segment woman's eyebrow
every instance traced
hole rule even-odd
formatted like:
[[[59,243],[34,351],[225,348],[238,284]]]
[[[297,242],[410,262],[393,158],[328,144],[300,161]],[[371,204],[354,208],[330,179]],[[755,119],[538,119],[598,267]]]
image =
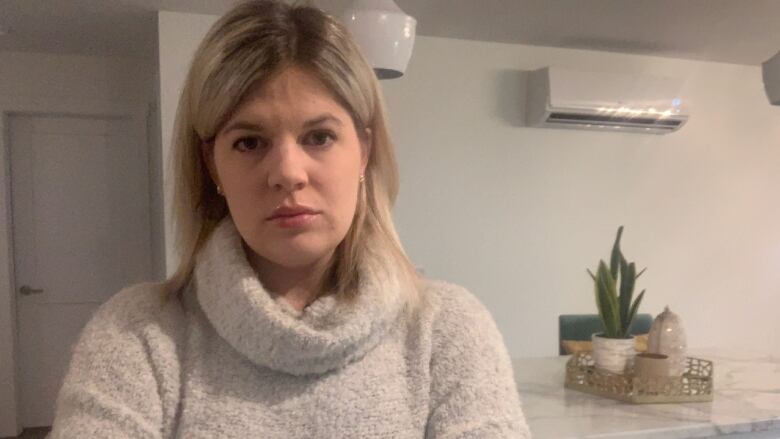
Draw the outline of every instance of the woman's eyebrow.
[[[222,130],[222,133],[225,134],[231,131],[236,130],[243,130],[260,131],[264,131],[261,125],[247,121],[238,120],[231,123]]]
[[[303,126],[305,128],[312,126],[317,125],[323,122],[330,121],[340,126],[343,125],[342,121],[333,115],[329,113],[325,113],[315,118],[309,120],[304,123]]]
[[[240,130],[263,131],[263,126],[260,124],[248,121],[238,120],[227,125],[222,131],[223,135],[235,130]],[[317,125],[324,122],[330,121],[342,127],[343,122],[335,116],[329,113],[326,113],[305,122],[304,121],[303,128],[306,128]]]

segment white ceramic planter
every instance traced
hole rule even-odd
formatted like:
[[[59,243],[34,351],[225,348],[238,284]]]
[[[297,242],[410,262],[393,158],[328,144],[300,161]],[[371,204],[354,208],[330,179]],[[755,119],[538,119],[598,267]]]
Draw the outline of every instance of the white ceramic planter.
[[[625,370],[633,367],[634,358],[636,354],[634,337],[623,339],[615,339],[602,337],[597,334],[592,334],[592,356],[595,362],[596,368],[618,374],[623,374]]]

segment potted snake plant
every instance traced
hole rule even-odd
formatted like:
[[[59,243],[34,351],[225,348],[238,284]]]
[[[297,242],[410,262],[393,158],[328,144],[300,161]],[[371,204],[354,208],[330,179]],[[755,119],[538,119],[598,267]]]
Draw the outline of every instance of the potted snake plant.
[[[602,259],[599,263],[598,268],[595,274],[587,270],[594,282],[596,303],[604,329],[604,333],[593,333],[592,338],[592,354],[597,368],[614,373],[623,373],[627,367],[631,367],[636,353],[634,337],[629,333],[629,329],[644,296],[644,290],[633,300],[636,281],[644,272],[645,268],[637,273],[635,262],[627,262],[620,248],[620,242],[624,226],[620,226],[612,249],[609,267]]]

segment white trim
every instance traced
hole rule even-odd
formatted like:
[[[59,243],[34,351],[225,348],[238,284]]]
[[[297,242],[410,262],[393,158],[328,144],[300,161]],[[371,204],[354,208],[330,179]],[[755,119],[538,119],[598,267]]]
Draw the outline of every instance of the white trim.
[[[0,343],[0,346],[11,346],[0,351],[0,358],[10,359],[11,377],[0,376],[0,383],[9,383],[10,389],[0,388],[0,407],[10,407],[11,411],[0,416],[0,437],[20,435],[22,429],[19,411],[17,348],[19,343],[18,334],[14,273],[10,165],[10,144],[7,129],[9,116],[15,114],[33,114],[85,116],[91,115],[133,119],[139,128],[144,130],[143,136],[138,136],[147,142],[147,147],[152,155],[153,144],[149,144],[148,121],[150,104],[142,102],[114,101],[43,96],[0,96],[0,166],[0,261],[4,256],[9,264],[0,266],[0,338],[10,336],[10,343]],[[7,327],[11,331],[4,331],[2,321],[11,323]],[[5,302],[10,306],[1,306]],[[150,213],[152,208],[150,198]]]

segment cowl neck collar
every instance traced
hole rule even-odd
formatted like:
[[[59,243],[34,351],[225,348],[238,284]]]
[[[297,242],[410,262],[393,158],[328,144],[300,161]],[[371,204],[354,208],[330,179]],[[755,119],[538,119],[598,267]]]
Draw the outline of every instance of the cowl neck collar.
[[[319,374],[341,367],[361,358],[378,344],[399,316],[404,304],[400,283],[391,263],[376,253],[370,253],[359,265],[359,290],[354,303],[347,303],[332,295],[322,296],[301,311],[296,310],[282,297],[273,298],[263,286],[248,261],[242,246],[242,239],[229,215],[219,223],[196,258],[194,277],[197,299],[206,316],[220,336],[255,364],[294,375]]]

